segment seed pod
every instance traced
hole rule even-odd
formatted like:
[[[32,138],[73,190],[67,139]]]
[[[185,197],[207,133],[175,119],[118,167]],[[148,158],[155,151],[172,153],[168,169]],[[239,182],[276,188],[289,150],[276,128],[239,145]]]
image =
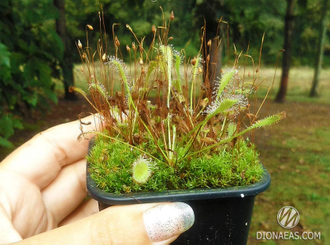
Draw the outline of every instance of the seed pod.
[[[93,27],[91,25],[87,24],[87,26],[89,30],[93,30]]]
[[[82,45],[81,41],[79,39],[78,42],[78,46],[81,50],[83,46]]]
[[[139,47],[139,51],[142,52],[143,52],[143,48],[142,45],[137,46]]]
[[[128,28],[131,32],[132,30],[132,28],[127,24],[126,23],[126,28]]]
[[[155,33],[156,31],[156,26],[154,25],[152,25],[152,33]]]
[[[130,52],[130,48],[127,44],[126,47],[126,48],[128,52]]]
[[[207,63],[209,63],[210,59],[210,55],[208,53],[206,60]]]
[[[136,47],[134,41],[132,44],[132,48],[135,52],[136,51]]]
[[[106,61],[106,54],[104,53],[102,57],[102,60],[105,61]]]
[[[87,58],[86,53],[83,53],[82,56],[83,59],[86,59]]]
[[[120,45],[120,43],[118,37],[116,35],[115,40],[115,44],[118,48]]]
[[[170,42],[172,39],[173,41],[173,37],[169,37]]]
[[[142,65],[143,65],[143,61],[141,57],[139,59],[139,64]]]
[[[175,12],[171,11],[170,19],[173,20],[174,20],[174,13]]]
[[[198,74],[201,74],[203,71],[201,67],[199,67],[198,70]]]
[[[191,61],[191,63],[194,67],[195,65],[197,60],[195,56]]]
[[[208,105],[209,99],[207,98],[203,98],[205,99],[201,100],[200,104],[202,107],[206,107]]]
[[[210,39],[207,44],[208,47],[211,47],[212,41],[211,39]]]

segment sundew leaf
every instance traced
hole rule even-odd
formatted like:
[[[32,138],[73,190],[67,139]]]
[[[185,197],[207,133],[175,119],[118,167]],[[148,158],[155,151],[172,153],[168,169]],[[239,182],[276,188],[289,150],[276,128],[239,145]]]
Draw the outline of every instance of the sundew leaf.
[[[201,150],[194,152],[185,156],[185,158],[190,157],[192,156],[208,150],[219,146],[229,142],[233,140],[233,139],[245,134],[246,133],[254,129],[271,125],[278,122],[286,117],[286,113],[285,112],[281,112],[281,113],[276,114],[263,119],[258,121],[251,126],[240,132],[217,143],[210,146],[206,147]]]
[[[151,74],[158,66],[158,62],[156,61],[151,61],[148,66],[147,76],[146,81],[148,81]]]
[[[109,64],[110,63],[111,63],[115,65],[118,70],[121,77],[128,90],[129,93],[129,88],[128,79],[125,73],[124,68],[121,62],[118,60],[114,58],[110,58]]]
[[[259,128],[271,125],[276,123],[285,118],[286,116],[285,112],[281,112],[281,113],[276,114],[260,120],[257,121],[250,127],[255,128]]]
[[[107,99],[107,94],[105,89],[102,85],[95,83],[91,83],[89,84],[90,88],[96,89],[104,98],[105,99]]]
[[[102,84],[94,83],[95,82],[89,84],[90,88],[96,89],[101,95],[107,103],[110,109],[111,107],[111,106],[108,100],[108,96],[106,90]]]
[[[198,130],[203,128],[208,121],[215,116],[225,111],[230,108],[236,103],[237,103],[237,100],[230,99],[226,99],[210,114],[200,123],[192,130],[188,133],[182,141],[183,142],[185,142],[186,138],[190,136],[191,136],[191,134]],[[182,155],[185,155],[188,151],[190,147],[193,142],[193,139],[191,139],[186,145],[184,152],[183,150],[184,154]]]
[[[225,111],[230,108],[236,103],[237,103],[237,100],[229,99],[225,99],[227,100],[222,101],[222,103],[211,113],[200,123],[196,126],[195,127],[194,129],[190,131],[186,137],[191,135],[191,134],[202,126],[206,124],[210,119],[219,114]]]
[[[228,99],[225,100],[221,102],[221,103],[215,111],[212,114],[208,115],[212,117],[219,114],[220,113],[225,111],[230,108],[236,103],[237,103],[238,100]]]
[[[193,111],[193,100],[194,86],[198,68],[198,65],[201,59],[202,58],[198,55],[197,55],[195,64],[193,66],[193,74],[191,83],[190,96],[190,110]]]
[[[180,71],[181,58],[180,55],[176,55],[175,62],[175,68],[177,75],[177,79],[173,81],[173,84],[176,90],[181,94],[182,94],[181,80]]]
[[[132,173],[134,174],[132,176],[133,180],[140,184],[146,183],[150,177],[152,172],[153,165],[151,161],[141,156],[133,163]]]
[[[123,82],[126,87],[127,93],[129,98],[129,102],[131,106],[132,105],[136,113],[138,114],[137,108],[136,107],[133,101],[131,93],[130,86],[128,82],[128,79],[124,70],[124,68],[121,62],[115,58],[110,58],[109,62],[110,64],[114,64],[118,70]]]
[[[229,123],[227,130],[228,134],[229,137],[233,135],[236,131],[237,127],[236,124],[232,123]]]
[[[220,86],[217,92],[217,97],[215,98],[219,99],[221,95],[222,92],[226,86],[231,80],[233,77],[237,72],[237,71],[238,70],[234,69],[232,70],[231,70],[227,72],[222,76]]]
[[[160,45],[160,49],[162,53],[162,54],[167,65],[167,70],[166,72],[168,80],[169,88],[169,92],[172,84],[171,80],[172,60],[173,54],[172,56],[172,51],[171,47],[162,45],[161,47]]]

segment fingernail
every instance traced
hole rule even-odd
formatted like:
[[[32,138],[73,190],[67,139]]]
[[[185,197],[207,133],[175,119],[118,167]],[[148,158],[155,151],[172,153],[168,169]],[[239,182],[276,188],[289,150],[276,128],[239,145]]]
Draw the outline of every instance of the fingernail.
[[[163,241],[178,235],[187,230],[193,225],[195,218],[194,213],[191,207],[185,203],[179,202],[175,202],[177,203],[172,203],[159,205],[152,208],[144,212],[143,217],[144,223],[149,237],[151,241],[156,242]]]

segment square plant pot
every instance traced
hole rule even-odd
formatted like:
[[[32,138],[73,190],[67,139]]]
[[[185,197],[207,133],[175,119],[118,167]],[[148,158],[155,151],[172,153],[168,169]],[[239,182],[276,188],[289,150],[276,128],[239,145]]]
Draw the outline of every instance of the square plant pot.
[[[265,168],[262,179],[257,183],[246,186],[205,189],[181,190],[173,190],[162,192],[149,192],[133,193],[122,195],[107,193],[98,188],[96,184],[90,175],[89,166],[87,162],[87,191],[90,197],[98,201],[100,211],[110,206],[117,205],[122,205],[163,202],[184,202],[190,205],[194,211],[195,215],[195,223],[189,230],[180,235],[176,241],[171,244],[198,244],[202,245],[209,244],[228,244],[239,245],[247,243],[248,236],[255,198],[256,195],[268,189],[270,185],[270,175]]]

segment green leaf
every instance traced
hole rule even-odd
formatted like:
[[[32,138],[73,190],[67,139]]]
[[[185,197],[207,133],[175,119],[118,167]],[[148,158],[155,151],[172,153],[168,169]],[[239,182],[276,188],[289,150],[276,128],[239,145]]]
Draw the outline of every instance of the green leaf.
[[[225,86],[230,82],[233,77],[237,72],[237,70],[235,69],[233,70],[231,70],[227,72],[222,76],[220,86],[217,92],[217,99],[219,99],[223,90],[224,90]]]
[[[34,93],[30,94],[24,96],[23,99],[28,103],[34,107],[36,107],[36,106],[38,102],[38,95],[35,91]]]
[[[285,112],[281,112],[281,113],[276,114],[260,120],[256,121],[251,127],[252,128],[259,128],[271,125],[275,123],[276,123],[284,118],[285,118]]]
[[[134,20],[136,21],[132,22],[131,26],[134,31],[134,33],[138,36],[144,36],[150,33],[151,28],[151,24],[149,22],[138,20]]]
[[[169,87],[171,87],[171,78],[172,60],[172,51],[171,47],[167,46],[161,45],[160,48],[163,57],[167,65],[167,71],[166,69],[164,70],[166,74],[168,79]]]
[[[173,85],[180,94],[182,94],[181,82],[180,69],[181,59],[180,55],[176,55],[175,58],[175,68],[177,75],[177,79],[173,81]]]
[[[58,103],[58,99],[57,95],[54,91],[47,89],[44,90],[45,94],[47,97],[49,99],[56,104]]]
[[[52,71],[50,67],[43,61],[39,59],[36,59],[34,63],[35,65],[34,69],[35,68],[37,72],[35,72],[40,81],[42,85],[42,86],[46,87],[50,87],[52,83],[51,74]]]
[[[11,54],[11,69],[12,73],[19,73],[21,72],[20,68],[25,62],[25,61],[27,58],[23,53],[13,52]]]
[[[211,118],[219,114],[220,113],[221,113],[232,107],[236,102],[237,104],[237,100],[229,99],[224,99],[226,100],[222,101],[220,105],[215,109],[213,113],[210,114],[206,117],[207,121]]]
[[[233,140],[233,139],[243,135],[252,130],[258,128],[271,125],[278,122],[286,117],[286,113],[285,112],[281,112],[281,113],[276,114],[263,119],[256,122],[256,123],[242,131],[217,143],[210,146],[206,147],[201,150],[197,151],[187,155],[185,158],[190,157],[194,155],[198,154],[209,149],[216,147],[229,142]]]
[[[210,114],[200,123],[196,126],[195,126],[193,130],[192,130],[186,135],[182,141],[182,143],[186,142],[187,137],[190,137],[192,134],[193,133],[198,130],[203,128],[210,119],[219,114],[225,111],[231,107],[236,103],[237,103],[237,100],[227,99],[226,99]],[[194,140],[194,137],[189,140],[189,141],[186,145],[186,146],[183,152],[184,152],[183,156],[184,155],[187,153],[190,147]],[[200,132],[202,130],[198,131]]]
[[[48,31],[49,36],[50,34],[50,39],[52,43],[52,45],[51,43],[52,49],[56,52],[53,52],[54,56],[60,60],[64,59],[63,58],[64,50],[65,48],[63,43],[60,37],[56,32],[52,31]]]
[[[3,45],[5,44],[0,43],[0,66],[5,66],[9,68],[10,68],[10,52],[8,50],[7,46]]]
[[[5,115],[1,118],[0,123],[1,121],[1,127],[0,132],[6,139],[13,135],[14,133],[14,129],[13,122],[10,116],[6,115]]]
[[[24,72],[23,74],[24,78],[29,82],[27,83],[31,83],[34,78],[34,64],[33,60],[29,60],[26,64],[24,68]]]
[[[10,141],[0,136],[0,146],[1,146],[9,148],[13,148],[14,146]]]
[[[148,81],[151,74],[158,66],[158,62],[156,61],[151,61],[148,66],[147,77],[146,81]]]
[[[227,130],[228,134],[229,138],[230,137],[235,133],[237,128],[236,124],[232,123],[229,123]]]
[[[19,129],[23,129],[23,126],[21,120],[17,118],[12,118],[13,126],[15,128]]]

